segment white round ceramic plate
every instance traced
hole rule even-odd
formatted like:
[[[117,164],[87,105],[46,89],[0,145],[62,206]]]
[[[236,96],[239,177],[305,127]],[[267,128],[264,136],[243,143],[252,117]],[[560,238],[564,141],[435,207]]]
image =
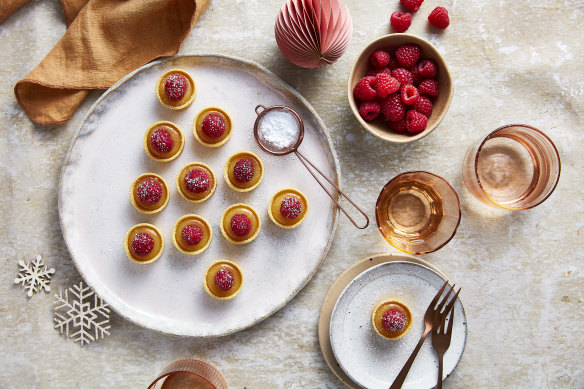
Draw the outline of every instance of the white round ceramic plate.
[[[313,276],[328,251],[337,223],[337,208],[293,155],[277,157],[262,153],[252,136],[256,105],[287,105],[300,114],[304,121],[305,135],[300,150],[337,183],[340,175],[334,150],[320,118],[303,98],[274,75],[260,66],[240,59],[209,54],[177,57],[148,64],[127,76],[107,91],[90,110],[77,133],[63,167],[59,197],[60,218],[64,237],[75,264],[87,282],[122,316],[143,326],[168,333],[201,337],[223,335],[243,329],[265,318],[286,304]],[[178,125],[185,135],[186,143],[181,156],[172,162],[160,163],[148,158],[143,147],[143,135],[152,123],[166,119]],[[234,203],[246,203],[255,208],[261,219],[261,232],[254,242],[244,245],[235,245],[226,241],[219,228],[220,216],[226,208]],[[161,74],[174,67],[187,71],[196,82],[196,98],[190,107],[181,111],[173,111],[162,106],[155,95],[156,81]],[[259,187],[248,193],[235,192],[223,180],[223,165],[230,155],[245,150],[253,152],[263,160],[265,175]],[[175,221],[189,212],[203,216],[212,226],[212,243],[204,253],[193,257],[179,252],[172,243],[171,232]],[[139,223],[152,223],[160,229],[165,239],[164,253],[156,262],[146,265],[133,262],[125,254],[123,241],[128,228]],[[267,206],[272,195],[284,187],[292,187],[304,193],[311,204],[306,218],[300,227],[288,230],[277,227],[268,217]],[[162,212],[152,215],[142,214],[133,207],[129,198],[129,186],[135,178],[146,172],[156,173],[165,179],[171,192],[168,205]],[[186,201],[177,193],[175,181],[180,168],[191,161],[201,161],[210,166],[217,178],[217,188],[210,200],[195,204]],[[196,142],[192,132],[192,123],[199,111],[210,106],[220,107],[230,115],[233,123],[233,137],[220,148],[207,148]],[[210,263],[220,259],[228,259],[237,263],[244,273],[244,283],[240,294],[232,300],[217,300],[207,294],[203,286],[203,276]]]
[[[417,344],[424,330],[424,313],[437,292],[444,283],[444,279],[430,268],[411,262],[387,262],[373,267],[358,275],[342,292],[333,310],[330,325],[330,339],[334,354],[343,371],[356,383],[367,388],[386,388],[390,386]],[[413,317],[413,326],[404,338],[394,341],[382,338],[374,331],[371,316],[375,306],[381,299],[395,298],[406,304],[411,310]],[[438,359],[431,346],[431,334],[426,340],[419,352],[404,383],[403,388],[418,389],[434,388],[436,384],[438,367]],[[454,322],[451,344],[444,356],[444,379],[452,372],[462,356],[465,346],[467,329],[465,312],[459,298],[454,306]]]

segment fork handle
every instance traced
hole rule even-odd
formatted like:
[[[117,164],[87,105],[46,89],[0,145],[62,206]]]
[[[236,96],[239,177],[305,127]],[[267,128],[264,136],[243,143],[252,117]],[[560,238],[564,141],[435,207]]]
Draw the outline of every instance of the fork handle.
[[[443,367],[443,354],[439,354],[439,359],[438,376],[436,389],[442,389],[442,385]]]
[[[389,389],[397,389],[401,388],[410,369],[412,364],[418,353],[423,343],[430,331],[430,329],[426,328],[423,334],[415,348],[409,358],[406,362]]]

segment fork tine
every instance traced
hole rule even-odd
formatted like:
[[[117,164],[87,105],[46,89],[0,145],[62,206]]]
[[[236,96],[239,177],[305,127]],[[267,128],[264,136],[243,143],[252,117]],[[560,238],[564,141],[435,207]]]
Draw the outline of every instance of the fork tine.
[[[454,309],[452,309],[451,312],[449,321],[447,331],[446,329],[445,334],[450,335],[452,334],[453,325],[454,317]]]
[[[434,309],[446,286],[447,284],[448,286],[448,280],[446,280],[444,284],[441,288],[437,293],[434,298],[430,304],[430,308],[431,306],[433,310]]]
[[[442,318],[440,325],[443,329],[443,331],[442,332],[447,334],[449,332],[443,328],[444,326],[445,320],[448,315],[450,311],[454,311],[453,307],[461,290],[461,288],[459,288],[459,289],[452,298],[444,310]],[[452,318],[449,323],[449,327],[450,331],[451,329],[450,323],[452,322]]]
[[[455,284],[453,284],[446,295],[441,301],[437,308],[437,311],[441,311],[442,309],[445,305],[448,300],[448,298],[452,291],[454,290]]]

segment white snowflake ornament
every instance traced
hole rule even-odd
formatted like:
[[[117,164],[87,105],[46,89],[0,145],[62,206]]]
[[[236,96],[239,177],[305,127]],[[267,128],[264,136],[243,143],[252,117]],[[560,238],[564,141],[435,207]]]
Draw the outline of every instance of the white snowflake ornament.
[[[55,308],[55,328],[60,330],[60,334],[65,333],[68,338],[73,338],[75,342],[80,342],[81,346],[93,342],[110,334],[109,330],[111,326],[109,323],[109,305],[100,298],[91,287],[84,286],[82,282],[78,285],[74,285],[66,290],[54,295],[56,299],[55,304],[59,304]]]
[[[44,263],[41,256],[39,254],[35,259],[25,265],[23,259],[18,261],[20,268],[18,277],[14,279],[14,283],[17,284],[22,283],[23,287],[27,290],[27,295],[29,298],[35,293],[39,293],[42,289],[46,292],[50,291],[49,283],[52,275],[56,270],[53,268],[48,269]]]

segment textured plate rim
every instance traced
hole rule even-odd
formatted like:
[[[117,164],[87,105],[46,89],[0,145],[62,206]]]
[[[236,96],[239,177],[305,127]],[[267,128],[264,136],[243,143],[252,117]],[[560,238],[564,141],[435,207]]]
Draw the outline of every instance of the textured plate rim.
[[[363,276],[367,273],[374,271],[378,268],[385,266],[399,264],[404,264],[421,267],[433,273],[445,281],[443,276],[438,272],[423,264],[411,261],[402,261],[398,260],[394,261],[382,262],[367,269],[360,273],[350,281],[339,295],[331,312],[331,319],[329,325],[329,339],[333,355],[338,364],[341,369],[351,381],[360,387],[364,387],[361,383],[354,378],[343,366],[336,356],[332,340],[332,319],[339,302],[348,289],[354,284],[357,279]],[[462,300],[459,295],[458,299],[461,305],[461,309],[464,317],[464,333],[463,346],[460,354],[451,372],[447,373],[446,380],[455,371],[463,356],[466,348],[466,344],[468,337],[468,322],[467,317]],[[434,388],[434,384],[428,388],[430,389]]]
[[[211,338],[225,336],[250,327],[264,320],[282,308],[289,302],[304,288],[321,266],[332,244],[336,231],[340,212],[338,208],[333,213],[333,220],[328,241],[316,266],[289,296],[282,303],[266,314],[259,317],[245,325],[217,333],[211,334],[197,334],[185,331],[171,331],[173,329],[153,327],[145,320],[138,320],[116,304],[122,301],[108,292],[95,287],[94,281],[89,279],[79,266],[71,248],[63,221],[63,209],[64,177],[70,161],[71,154],[81,131],[89,118],[101,102],[111,93],[119,88],[127,81],[139,73],[162,63],[191,58],[195,60],[206,59],[227,60],[233,63],[238,63],[265,74],[272,82],[297,99],[312,115],[318,124],[327,142],[334,165],[336,176],[336,184],[341,187],[341,179],[340,164],[333,144],[325,124],[317,113],[307,100],[277,75],[258,63],[239,57],[210,52],[183,54],[156,60],[139,67],[122,78],[103,93],[92,105],[88,110],[81,121],[72,138],[60,171],[58,189],[58,210],[61,232],[68,252],[78,272],[90,287],[94,289],[97,294],[104,299],[113,310],[121,317],[133,323],[145,328],[170,335],[200,338]],[[338,202],[339,196],[337,192],[336,197]],[[110,302],[116,301],[115,305]]]

